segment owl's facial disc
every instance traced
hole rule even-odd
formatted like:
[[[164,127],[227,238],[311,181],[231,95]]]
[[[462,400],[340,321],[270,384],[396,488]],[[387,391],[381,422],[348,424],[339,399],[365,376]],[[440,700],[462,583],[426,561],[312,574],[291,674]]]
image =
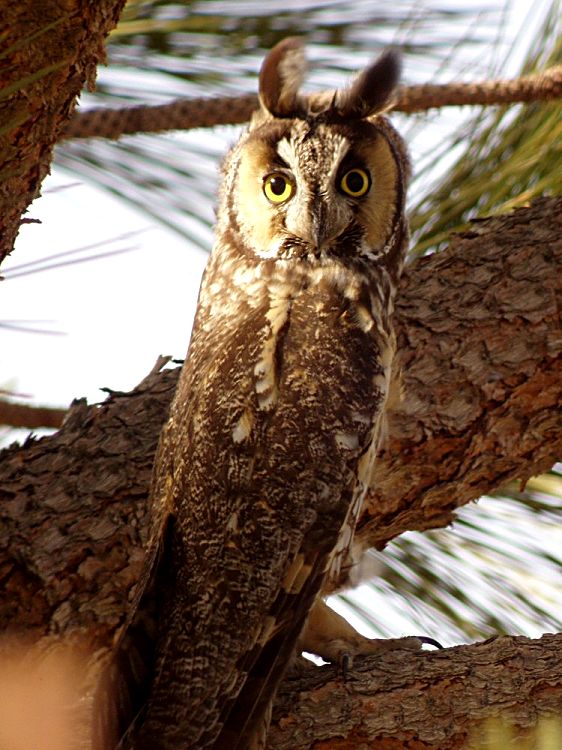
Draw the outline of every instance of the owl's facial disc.
[[[325,256],[374,257],[383,252],[396,218],[396,185],[399,175],[395,157],[386,138],[373,125],[337,126],[300,120],[286,120],[281,123],[266,124],[253,132],[242,152],[238,164],[237,190],[239,198],[238,223],[247,246],[261,258],[320,258]]]

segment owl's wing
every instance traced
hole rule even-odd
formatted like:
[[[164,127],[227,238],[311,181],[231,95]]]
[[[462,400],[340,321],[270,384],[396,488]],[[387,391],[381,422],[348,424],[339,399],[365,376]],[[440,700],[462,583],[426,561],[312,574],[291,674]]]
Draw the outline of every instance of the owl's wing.
[[[118,636],[111,659],[103,673],[94,697],[92,736],[92,750],[107,750],[113,748],[120,750],[130,747],[130,739],[142,715],[149,693],[155,666],[158,620],[161,610],[161,592],[165,590],[165,582],[168,578],[175,521],[174,515],[163,510],[156,519],[129,615]]]
[[[273,633],[266,643],[257,643],[241,664],[240,669],[248,675],[241,691],[232,703],[224,707],[222,718],[223,728],[212,750],[257,750],[263,747],[268,727],[273,697],[294,652],[308,615],[321,588],[328,559],[328,554],[305,560],[303,567],[310,567],[310,572],[299,592],[293,593],[281,590],[270,613]]]

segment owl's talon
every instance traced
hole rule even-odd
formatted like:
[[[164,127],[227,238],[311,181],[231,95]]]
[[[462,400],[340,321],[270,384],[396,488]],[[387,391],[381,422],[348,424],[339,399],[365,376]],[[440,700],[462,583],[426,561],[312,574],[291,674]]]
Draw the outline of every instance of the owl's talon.
[[[424,636],[418,636],[418,637],[422,644],[426,644],[431,645],[438,649],[443,649],[443,646],[436,640],[430,637]]]
[[[351,653],[346,652],[341,655],[339,666],[342,680],[346,681],[353,662],[353,658]]]
[[[302,635],[300,645],[302,649],[318,655],[327,661],[338,664],[341,675],[345,679],[352,667],[354,656],[382,655],[394,650],[405,650],[419,652],[425,643],[439,649],[444,648],[438,641],[428,636],[410,636],[386,639],[371,639],[357,633],[348,622],[329,607],[321,598],[316,603],[310,614],[306,627]]]

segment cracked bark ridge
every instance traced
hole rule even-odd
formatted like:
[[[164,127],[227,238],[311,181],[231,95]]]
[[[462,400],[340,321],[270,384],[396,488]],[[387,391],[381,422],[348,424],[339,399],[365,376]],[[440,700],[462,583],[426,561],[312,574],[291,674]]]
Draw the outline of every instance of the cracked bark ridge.
[[[365,545],[380,545],[403,531],[443,525],[452,518],[455,508],[515,476],[523,480],[549,468],[562,452],[559,369],[561,340],[554,285],[560,284],[562,199],[545,198],[527,209],[474,224],[470,232],[453,240],[449,250],[414,263],[403,281],[397,315],[408,397],[390,422],[389,440],[376,470],[376,493],[372,493],[359,530]],[[54,435],[0,453],[0,629],[60,634],[84,628],[104,642],[123,620],[140,567],[147,520],[147,496],[154,450],[175,386],[177,371],[154,372],[130,394],[113,394],[100,406],[76,403],[62,429]]]
[[[0,170],[2,177],[0,184],[0,263],[11,250],[25,211],[32,200],[39,195],[41,182],[49,172],[53,148],[62,127],[72,114],[76,99],[85,83],[92,89],[97,64],[104,59],[104,39],[117,22],[125,0],[69,0],[65,3],[58,0],[27,0],[2,4],[2,65],[0,69]]]

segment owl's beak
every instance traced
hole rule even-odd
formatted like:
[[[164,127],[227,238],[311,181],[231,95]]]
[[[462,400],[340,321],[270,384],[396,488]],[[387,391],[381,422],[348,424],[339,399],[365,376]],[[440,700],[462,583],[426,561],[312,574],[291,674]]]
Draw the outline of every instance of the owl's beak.
[[[315,247],[318,248],[322,245],[324,238],[321,223],[319,219],[315,216],[312,216],[308,222],[301,228],[301,238]]]
[[[302,214],[302,222],[299,228],[299,234],[301,238],[319,250],[331,239],[338,233],[334,231],[332,223],[328,220],[325,203],[319,201],[310,205],[307,211]]]

